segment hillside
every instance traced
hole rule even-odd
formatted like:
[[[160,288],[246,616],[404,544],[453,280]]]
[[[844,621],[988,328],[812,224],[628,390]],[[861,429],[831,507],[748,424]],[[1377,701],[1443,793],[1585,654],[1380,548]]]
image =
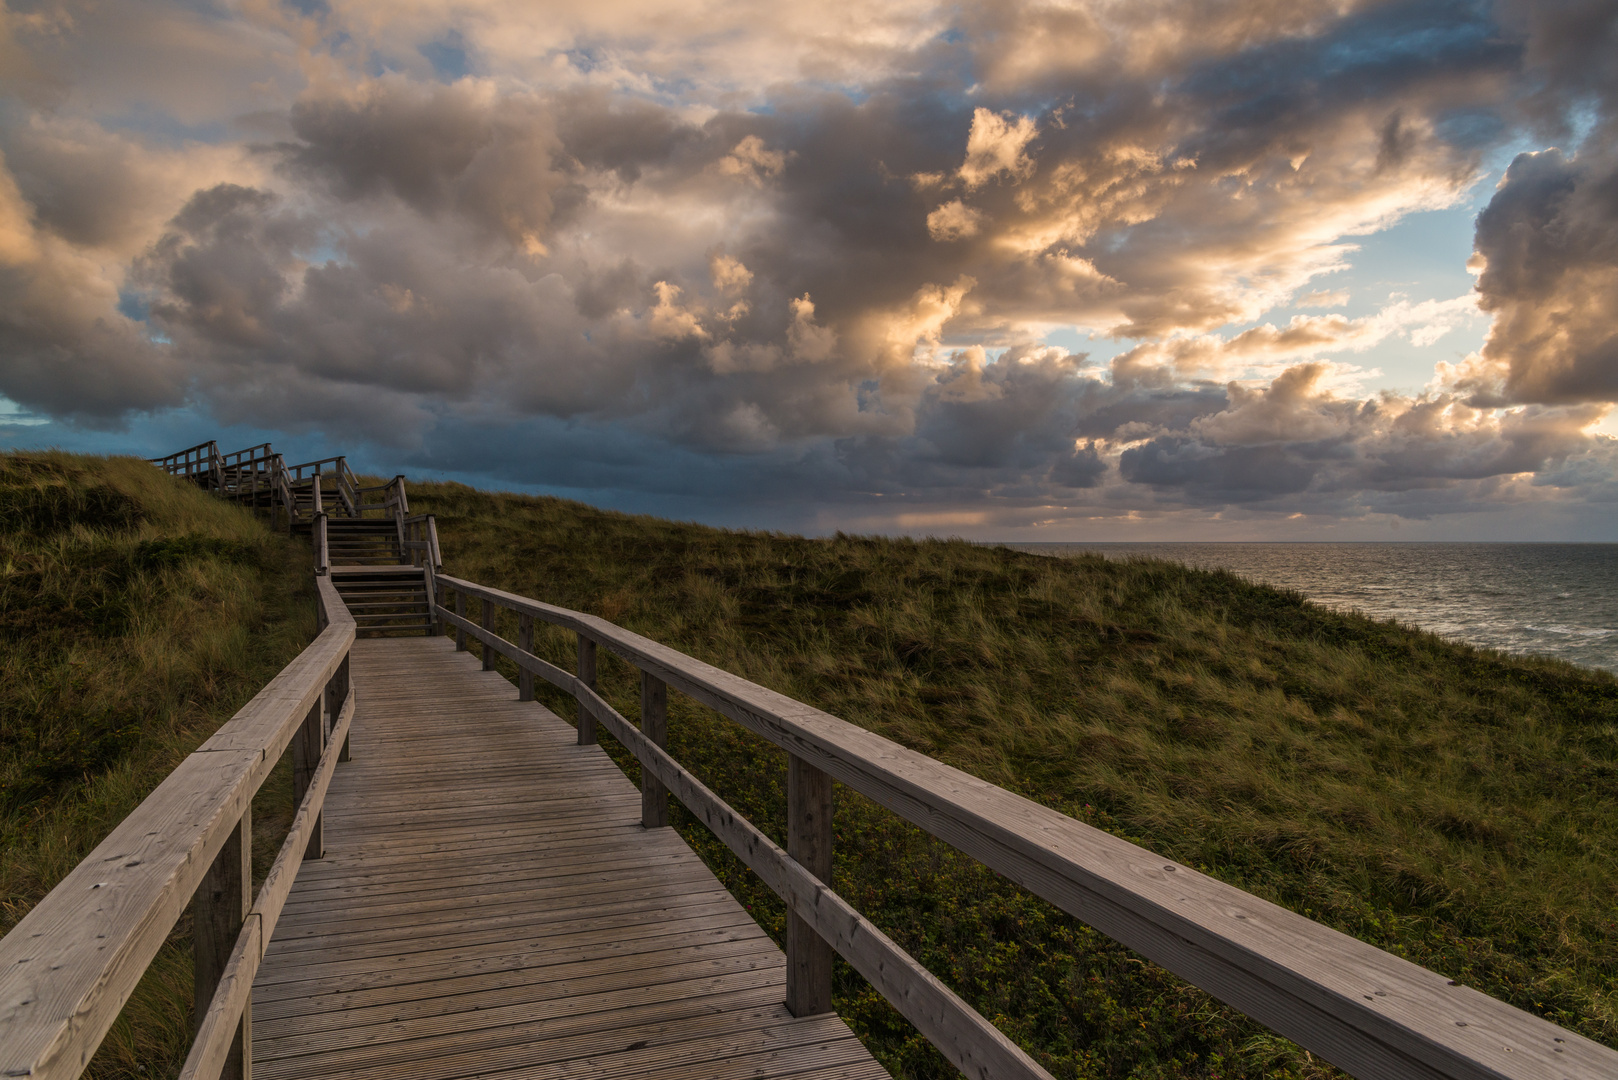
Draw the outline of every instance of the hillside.
[[[178,763],[297,654],[315,632],[308,547],[271,533],[247,514],[136,459],[33,453],[0,455],[0,934],[8,930]],[[191,955],[188,919],[183,918],[86,1074],[93,1077],[173,1075],[190,1043]],[[255,862],[263,874],[291,818],[290,774],[273,777],[255,804]]]
[[[1319,609],[1296,595],[1162,562],[1056,559],[963,543],[742,533],[610,513],[563,501],[482,493],[456,484],[411,485],[412,509],[436,514],[448,572],[603,616],[1165,854],[1605,1042],[1618,1046],[1615,832],[1609,800],[1618,752],[1618,682],[1604,673],[1477,650],[1395,625]],[[1311,1075],[1331,1071],[1294,1047],[844,790],[839,793],[837,889],[1062,1077]],[[670,742],[677,756],[778,839],[784,824],[784,758],[714,714],[672,694]],[[840,970],[837,1007],[896,1074],[948,1075],[947,1067],[853,974]],[[687,817],[679,827],[778,938],[785,918],[779,903]],[[628,667],[606,661],[603,686],[626,716],[636,711]],[[571,667],[572,636],[551,632],[535,650]]]
[[[1051,558],[961,543],[731,532],[444,484],[411,484],[412,509],[437,514],[447,571],[602,616],[850,720],[1615,1046],[1618,911],[1611,793],[1618,748],[1618,682],[1606,674],[1474,650],[1397,626],[1317,609],[1298,596],[1171,564]],[[136,461],[33,454],[0,456],[0,931],[10,927],[186,754],[290,659],[313,634],[309,552],[241,512]],[[1307,1054],[840,788],[836,888],[1062,1077],[1333,1076]],[[771,748],[677,694],[669,698],[672,751],[778,840],[784,832],[785,759]],[[189,1037],[189,943],[184,919],[92,1066],[91,1076],[172,1076]],[[836,1006],[896,1076],[951,1076],[933,1050],[850,970],[839,967]],[[782,906],[687,815],[676,824],[731,889],[779,939]],[[289,817],[290,781],[280,774],[254,804],[261,874]],[[628,717],[637,712],[629,668],[603,656],[603,690]],[[571,668],[571,635],[542,633],[535,650]],[[635,762],[607,743],[632,776]]]

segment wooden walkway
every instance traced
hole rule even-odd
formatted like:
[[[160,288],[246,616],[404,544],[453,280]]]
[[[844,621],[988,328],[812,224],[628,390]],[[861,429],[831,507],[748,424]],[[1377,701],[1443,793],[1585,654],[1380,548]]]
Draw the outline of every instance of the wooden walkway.
[[[353,643],[351,670],[356,702],[349,762],[337,768],[325,805],[326,857],[303,864],[253,985],[253,1071],[258,1078],[467,1077],[728,1077],[879,1078],[885,1074],[835,1014],[793,1019],[784,1006],[785,962],[781,952],[671,828],[642,829],[640,793],[598,746],[577,746],[574,728],[535,702],[519,702],[516,687],[444,638],[364,639]]]

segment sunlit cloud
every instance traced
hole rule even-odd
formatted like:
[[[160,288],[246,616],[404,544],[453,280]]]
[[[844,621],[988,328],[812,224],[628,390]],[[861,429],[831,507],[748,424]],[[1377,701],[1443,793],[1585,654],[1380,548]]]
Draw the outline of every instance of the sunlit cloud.
[[[0,21],[0,60],[10,100],[0,117],[0,392],[22,415],[110,427],[177,408],[269,430],[316,431],[453,471],[482,440],[578,439],[570,454],[526,454],[513,483],[695,496],[743,505],[787,490],[821,508],[795,518],[917,530],[1050,528],[1216,514],[1324,521],[1485,513],[1545,502],[1606,505],[1614,445],[1601,428],[1618,396],[1615,103],[1588,25],[1536,7],[1485,9],[1431,0],[1356,6],[842,3],[811,9],[705,0],[544,5],[450,0],[208,9],[156,0],[115,5],[59,0]],[[1417,213],[1469,205],[1496,152],[1528,143],[1478,216],[1473,294],[1375,294],[1342,284],[1370,238]],[[1373,390],[1381,355],[1432,355],[1432,379],[1415,395]],[[610,470],[589,473],[597,446],[616,446]],[[1090,339],[1095,358],[1055,344]]]

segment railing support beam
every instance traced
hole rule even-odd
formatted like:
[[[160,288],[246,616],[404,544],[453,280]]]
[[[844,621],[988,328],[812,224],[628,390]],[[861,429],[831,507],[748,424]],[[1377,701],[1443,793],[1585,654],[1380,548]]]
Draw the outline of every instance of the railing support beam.
[[[788,854],[816,878],[830,886],[833,863],[833,779],[797,755],[788,755]],[[801,918],[789,910],[787,925],[787,972],[786,1009],[798,1018],[832,1011],[832,948]]]
[[[334,726],[348,696],[350,687],[349,657],[345,655],[336,672],[328,684],[325,695],[325,703],[326,715]],[[339,763],[350,761],[349,736],[345,734],[338,758]]]
[[[667,749],[667,688],[665,682],[649,672],[641,671],[640,704],[641,730],[651,742],[661,749]],[[648,769],[641,770],[642,782],[642,824],[644,828],[659,828],[669,825],[668,789]]]
[[[534,620],[532,615],[524,613],[518,615],[518,645],[523,652],[533,653]],[[526,667],[520,667],[518,675],[519,701],[534,701],[534,673]]]
[[[193,898],[194,992],[193,1033],[197,1031],[219,984],[252,904],[252,833],[251,802],[247,803],[239,822],[201,882]],[[242,1014],[220,1080],[248,1080],[251,1074],[251,1005]]]
[[[454,611],[457,616],[464,619],[465,615],[465,593],[460,590],[456,590]],[[455,645],[456,651],[466,651],[467,636],[464,628],[458,626],[455,635]]]
[[[495,606],[492,600],[483,598],[482,603],[481,628],[492,634],[494,621]],[[489,671],[494,669],[495,650],[485,643],[482,647],[482,670]]]
[[[581,683],[592,691],[597,690],[597,646],[594,640],[579,633],[577,640],[577,675]],[[597,743],[595,719],[582,702],[577,705],[577,745],[591,745]]]
[[[315,702],[299,730],[292,739],[294,788],[293,795],[294,813],[303,802],[324,748],[324,694]],[[313,823],[304,858],[310,860],[322,858],[324,853],[323,830],[323,815],[318,815]]]

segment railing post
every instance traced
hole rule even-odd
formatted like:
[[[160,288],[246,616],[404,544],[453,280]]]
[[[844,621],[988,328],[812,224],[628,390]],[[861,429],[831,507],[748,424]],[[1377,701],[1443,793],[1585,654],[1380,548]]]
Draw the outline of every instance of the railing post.
[[[301,806],[319,762],[324,745],[324,691],[316,700],[292,741],[294,790],[293,795],[294,813]],[[314,819],[304,859],[321,859],[324,853],[323,814]]]
[[[465,593],[457,588],[455,600],[455,614],[459,617],[464,619],[465,613]],[[466,651],[466,637],[465,629],[457,624],[455,637],[456,651]]]
[[[251,802],[246,803],[239,822],[198,887],[192,902],[194,957],[194,1033],[201,1025],[252,905],[252,835]],[[238,1024],[226,1062],[220,1074],[222,1080],[248,1080],[251,1074],[251,999]]]
[[[345,655],[327,686],[326,695],[326,711],[329,724],[335,727],[349,691],[349,656]],[[349,746],[349,736],[345,735],[343,743],[339,751],[338,763],[350,761]]]
[[[597,690],[597,653],[595,641],[579,633],[577,639],[578,679],[592,691]],[[594,717],[580,701],[577,707],[577,745],[591,745],[597,742]]]
[[[641,671],[641,732],[658,747],[667,749],[667,689],[664,681],[648,672]],[[643,766],[641,771],[642,781],[642,824],[644,828],[657,828],[669,825],[668,790]]]
[[[525,613],[518,613],[518,646],[523,652],[533,653],[534,621],[533,616]],[[532,701],[534,697],[534,673],[525,667],[520,667],[518,677],[519,701]]]
[[[831,777],[795,754],[788,754],[788,854],[822,882],[831,885],[833,836],[833,791]],[[787,973],[786,1008],[796,1017],[832,1012],[831,990],[833,950],[808,924],[789,910],[787,917]]]
[[[495,605],[491,599],[483,599],[482,608],[481,627],[492,636],[493,630]],[[491,671],[494,667],[495,649],[488,643],[484,641],[482,649],[482,670]]]

